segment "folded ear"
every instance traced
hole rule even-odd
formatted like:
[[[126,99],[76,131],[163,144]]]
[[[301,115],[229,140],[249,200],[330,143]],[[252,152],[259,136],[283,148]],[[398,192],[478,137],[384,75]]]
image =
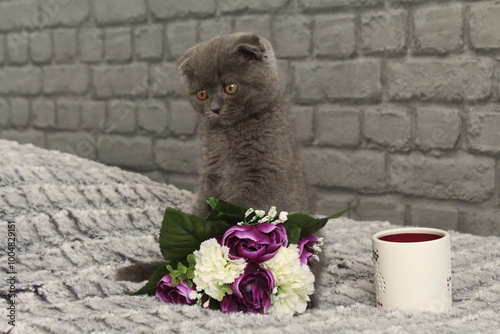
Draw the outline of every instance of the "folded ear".
[[[185,54],[178,59],[177,64],[177,69],[181,75],[185,76],[186,74],[187,76],[190,71],[190,61],[195,47],[191,47],[191,48],[187,50]]]
[[[259,61],[263,59],[265,55],[265,48],[262,44],[259,37],[253,34],[251,35],[246,35],[242,36],[238,42],[240,42],[235,51],[241,56],[249,60],[257,60]]]

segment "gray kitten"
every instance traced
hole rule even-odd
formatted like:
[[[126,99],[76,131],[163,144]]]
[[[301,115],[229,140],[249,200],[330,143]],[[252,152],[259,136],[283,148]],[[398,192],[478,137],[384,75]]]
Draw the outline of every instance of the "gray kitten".
[[[191,212],[205,218],[211,209],[205,200],[214,197],[238,205],[267,211],[272,206],[276,206],[278,211],[314,213],[314,207],[306,182],[289,112],[289,104],[280,86],[274,52],[270,42],[254,34],[238,33],[216,37],[192,47],[179,59],[178,66],[180,72],[186,79],[186,92],[195,110],[204,116],[203,141],[203,164],[197,198]],[[141,281],[148,278],[162,263],[139,263],[118,269],[117,280]]]
[[[179,59],[178,66],[179,70],[186,80],[186,92],[195,110],[204,117],[202,160],[203,164],[197,197],[192,212],[205,218],[211,210],[205,201],[212,196],[240,206],[266,210],[273,204],[280,211],[300,211],[313,214],[314,207],[307,185],[290,117],[289,104],[281,88],[273,49],[269,41],[256,35],[247,33],[236,33],[216,37],[192,47]]]

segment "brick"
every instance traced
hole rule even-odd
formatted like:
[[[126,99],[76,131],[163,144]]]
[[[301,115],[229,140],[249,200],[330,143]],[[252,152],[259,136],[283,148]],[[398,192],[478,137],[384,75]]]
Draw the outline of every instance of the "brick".
[[[4,98],[0,98],[0,127],[4,127],[8,125],[9,124],[10,114],[10,107],[8,101]]]
[[[271,17],[266,15],[249,15],[247,16],[238,17],[238,18],[235,22],[235,31],[240,32],[252,32],[268,40],[271,40]]]
[[[175,21],[168,24],[166,28],[167,42],[166,48],[167,47],[171,56],[176,59],[182,56],[188,49],[196,44],[197,40],[197,21],[191,20],[189,21]]]
[[[38,98],[32,101],[32,125],[37,128],[50,128],[55,127],[56,121],[56,108],[54,102],[50,99],[42,98]]]
[[[167,139],[163,140],[156,140],[156,144],[154,150],[157,165],[160,169],[171,172],[175,172],[185,174],[197,174],[200,170],[200,163],[198,142],[194,141],[182,141],[174,139]],[[175,156],[175,159],[171,158]]]
[[[53,31],[54,60],[59,63],[70,63],[75,61],[77,56],[77,35],[75,29],[59,29]]]
[[[351,151],[347,151],[331,149],[325,149],[311,148],[303,151],[303,156],[307,174],[311,183],[316,186],[329,188],[329,187],[354,189],[363,192],[381,192],[386,189],[385,170],[385,159],[383,153],[365,150]]]
[[[291,71],[291,67],[288,60],[284,59],[278,59],[277,62],[278,75],[282,89],[286,92],[288,93],[292,88],[291,77],[290,73]]]
[[[405,50],[406,40],[407,13],[403,10],[392,10],[388,11],[382,11],[370,12],[362,15],[361,22],[361,29],[362,47],[365,53],[379,53],[383,52],[390,53],[400,53]]]
[[[97,149],[99,160],[104,163],[110,165],[115,165],[123,167],[132,168],[136,170],[149,170],[154,167],[152,138],[137,136],[131,137],[119,135],[103,135],[101,142],[97,145]]]
[[[27,95],[35,95],[39,93],[41,89],[41,72],[40,68],[31,66],[25,66],[23,67],[5,67],[0,70],[0,94]]]
[[[434,205],[429,204],[425,205],[419,204],[413,204],[410,211],[411,219],[411,225],[423,227],[428,227],[446,230],[455,230],[457,229],[459,214],[457,208],[447,206],[442,204]]]
[[[446,108],[419,107],[416,112],[416,144],[424,150],[435,149],[453,149],[460,135],[461,129],[461,118],[458,110]]]
[[[463,218],[463,221],[459,223],[458,230],[464,233],[469,233],[484,236],[500,236],[500,224],[498,224],[498,217],[500,217],[500,209],[496,208],[482,208],[480,209],[474,209],[460,210]]]
[[[188,16],[205,17],[214,15],[216,10],[216,4],[214,0],[201,1],[193,0],[176,1],[154,0],[148,0],[147,2],[151,12],[155,18],[161,19],[178,18],[184,18]]]
[[[87,63],[97,63],[101,61],[103,53],[104,39],[104,35],[101,29],[90,28],[86,28],[81,30],[78,38],[79,43],[80,61]]]
[[[292,115],[294,120],[296,139],[301,143],[309,143],[313,141],[314,135],[314,129],[313,125],[314,117],[314,108],[309,106],[292,106]]]
[[[317,212],[319,215],[323,215],[327,216],[342,211],[351,207],[355,201],[354,197],[350,195],[340,194],[337,192],[333,195],[325,194],[321,194],[318,199],[317,204],[316,202],[317,208]],[[351,212],[350,210],[344,217],[350,216]]]
[[[311,20],[305,16],[279,16],[273,23],[273,31],[274,41],[273,45],[277,57],[304,57],[308,55],[311,43],[312,35],[310,28]]]
[[[51,36],[50,31],[46,30],[40,30],[30,34],[29,42],[30,56],[32,61],[37,64],[44,63],[50,63],[52,59],[52,40]]]
[[[201,21],[199,29],[200,34],[200,38],[202,41],[210,39],[221,34],[226,34],[232,32],[232,24],[229,18],[217,18],[215,19],[210,19]]]
[[[151,25],[149,26],[136,27],[134,33],[134,39],[135,55],[137,59],[142,60],[158,60],[162,58],[164,41],[163,36],[164,29],[163,25]]]
[[[12,129],[7,130],[2,130],[1,135],[2,139],[12,140],[22,144],[26,144],[30,143],[40,147],[45,147],[45,136],[43,131],[31,129],[22,130]]]
[[[378,5],[383,3],[383,0],[305,0],[301,1],[302,5],[305,9],[309,9],[313,10],[322,9],[336,8],[343,7],[365,7]]]
[[[7,31],[16,30],[27,27],[32,28],[33,26],[32,20],[38,15],[38,7],[37,0],[21,0],[19,1],[2,1],[0,4],[0,31]]]
[[[488,98],[491,93],[493,68],[494,64],[491,59],[468,57],[459,57],[450,59],[413,59],[401,62],[392,61],[387,64],[387,81],[389,98],[392,100],[407,100],[413,98],[417,98],[421,100],[449,101],[478,100]]]
[[[105,126],[106,112],[106,102],[100,101],[86,100],[81,103],[81,110],[82,128],[90,130],[94,129],[98,129],[104,131]]]
[[[193,109],[193,108],[189,102],[185,100],[170,100],[170,119],[171,123],[170,128],[173,134],[178,135],[186,135],[190,136],[195,134],[200,117]]]
[[[468,146],[472,149],[480,152],[496,154],[500,152],[500,115],[499,108],[494,106],[480,106],[482,107],[477,107],[467,114],[467,134]]]
[[[154,171],[150,171],[142,172],[141,174],[146,176],[150,179],[154,181],[159,183],[163,183],[168,184],[168,178],[167,173],[157,170],[152,170]]]
[[[411,136],[411,127],[412,129],[411,118],[407,109],[393,106],[381,106],[379,107],[371,108],[366,110],[364,116],[364,136],[370,141],[378,145],[395,149],[408,149]]]
[[[328,106],[321,106],[316,113],[316,132],[315,130],[317,144],[322,145],[345,146],[356,146],[361,142],[360,112],[353,108],[347,108]]]
[[[17,65],[23,65],[27,63],[29,59],[28,54],[29,56],[28,49],[28,38],[24,34],[18,33],[11,33],[6,36],[7,49],[7,56],[10,64]]]
[[[452,156],[440,157],[440,158],[425,156],[419,153],[412,153],[408,155],[391,155],[388,164],[388,176],[389,184],[395,191],[410,195],[441,199],[454,199],[477,203],[487,201],[494,192],[495,161],[491,158],[458,153]]]
[[[89,16],[90,8],[89,0],[67,0],[63,1],[57,0],[42,0],[40,3],[41,19],[44,23],[44,26],[55,26],[59,25],[68,26],[76,26],[86,21]]]
[[[118,96],[146,96],[148,91],[148,67],[144,64],[132,64],[130,65],[118,65],[110,66],[106,65],[96,66],[93,69],[93,84],[96,96],[100,98],[104,98]]]
[[[382,92],[381,81],[381,66],[379,61],[370,60],[354,61],[349,61],[322,63],[313,62],[297,63],[295,70],[295,79],[298,98],[302,100],[312,101],[328,99],[339,100],[379,100]]]
[[[43,80],[44,92],[48,94],[82,94],[88,91],[90,76],[88,67],[83,65],[55,65],[53,66],[48,66],[44,67],[43,76]]]
[[[256,0],[254,1],[236,0],[224,1],[218,1],[218,8],[220,8],[222,12],[227,13],[232,13],[244,11],[255,12],[274,12],[288,5],[286,0]]]
[[[99,24],[122,23],[142,22],[146,20],[146,6],[144,0],[93,0],[94,13],[96,20]]]
[[[152,100],[148,100],[140,103],[139,102],[137,116],[138,114],[138,127],[152,133],[160,134],[164,133],[167,128],[168,124],[168,112],[163,101]]]
[[[177,70],[175,63],[160,63],[162,64],[152,66],[150,76],[151,74],[151,90],[155,96],[184,96],[184,86],[180,75]]]
[[[47,143],[46,145],[48,149],[50,149],[79,156],[87,159],[96,160],[96,146],[94,137],[90,133],[82,132],[76,132],[72,131],[70,132],[48,132],[46,138]]]
[[[137,117],[136,115],[137,105],[134,101],[123,99],[118,100],[112,100],[108,102],[108,108],[107,106],[108,113],[106,121],[107,125],[107,129],[111,132],[116,133],[131,133],[135,132],[137,123]]]
[[[23,98],[10,98],[10,122],[12,126],[19,127],[27,127],[30,117],[30,104],[28,100]]]
[[[496,193],[497,201],[497,205],[500,206],[500,159],[497,159],[496,166],[497,164],[496,171],[496,183],[497,195]]]
[[[443,53],[455,51],[461,49],[463,45],[462,34],[462,4],[445,5],[416,8],[414,15],[414,19],[415,53]]]
[[[5,41],[6,39],[3,34],[2,36],[0,33],[0,65],[3,64],[6,59],[6,57],[5,52],[6,54],[5,47]]]
[[[107,28],[104,33],[105,39],[104,52],[106,61],[111,62],[129,62],[132,58],[132,40],[131,29],[127,27],[124,28],[120,27],[118,28]]]
[[[391,197],[378,197],[374,198],[361,198],[357,204],[355,218],[361,221],[387,221],[392,224],[405,225],[405,216],[406,206],[400,202]]]
[[[59,99],[56,104],[57,108],[56,119],[56,127],[60,129],[69,130],[74,130],[78,129],[80,125],[81,113],[81,101],[74,100],[70,99]]]
[[[500,20],[498,19],[500,16],[500,4],[493,2],[479,2],[470,5],[470,38],[473,48],[481,50],[496,49],[500,48],[500,36],[497,31],[500,31]]]
[[[355,25],[354,15],[350,14],[337,14],[339,15],[318,16],[315,18],[314,41],[314,54],[318,57],[348,57],[354,54],[356,50]]]
[[[198,176],[196,175],[183,174],[175,173],[168,173],[168,184],[172,184],[173,185],[179,189],[185,189],[192,192],[196,191],[196,188],[198,184]]]

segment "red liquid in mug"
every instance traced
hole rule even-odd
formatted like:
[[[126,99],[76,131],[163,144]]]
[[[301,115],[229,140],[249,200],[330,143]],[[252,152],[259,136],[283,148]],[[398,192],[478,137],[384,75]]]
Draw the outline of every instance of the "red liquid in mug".
[[[378,238],[381,240],[391,242],[407,243],[416,242],[421,242],[430,241],[442,238],[444,236],[440,235],[425,233],[400,233],[398,234],[393,234],[380,237]]]

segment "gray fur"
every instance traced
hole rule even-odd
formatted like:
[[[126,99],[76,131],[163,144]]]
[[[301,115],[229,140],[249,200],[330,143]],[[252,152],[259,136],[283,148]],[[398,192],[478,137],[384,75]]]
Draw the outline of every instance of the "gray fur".
[[[289,104],[280,86],[274,52],[270,43],[263,38],[253,34],[243,33],[222,35],[201,43],[188,50],[179,60],[178,69],[185,78],[187,95],[195,110],[203,116],[204,122],[202,145],[202,159],[203,163],[197,199],[193,207],[193,214],[205,216],[211,211],[205,201],[212,196],[245,207],[267,210],[272,204],[280,211],[297,211],[313,213],[314,207],[308,188],[302,165],[290,115]],[[233,83],[238,84],[238,90],[233,96],[224,92],[224,86]],[[207,100],[200,100],[195,93],[200,90],[205,90],[208,94]]]

